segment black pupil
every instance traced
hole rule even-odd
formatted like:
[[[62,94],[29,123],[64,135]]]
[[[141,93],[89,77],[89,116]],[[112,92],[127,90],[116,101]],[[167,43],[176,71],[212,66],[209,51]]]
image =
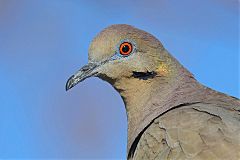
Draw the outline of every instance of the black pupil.
[[[125,53],[127,53],[129,50],[130,49],[128,45],[124,45],[122,48],[122,51]]]

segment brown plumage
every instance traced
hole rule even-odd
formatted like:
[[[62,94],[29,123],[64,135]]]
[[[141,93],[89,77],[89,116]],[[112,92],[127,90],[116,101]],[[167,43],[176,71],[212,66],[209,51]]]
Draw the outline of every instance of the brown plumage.
[[[192,74],[183,67],[176,59],[171,56],[163,46],[155,37],[148,33],[128,25],[113,25],[102,31],[93,41],[90,46],[89,53],[89,64],[85,66],[69,79],[67,83],[66,89],[70,89],[78,83],[91,76],[96,76],[110,83],[120,94],[124,102],[128,118],[128,144],[127,148],[128,154],[128,159],[233,159],[231,160],[240,159],[240,100],[215,91],[202,85],[195,80]],[[119,51],[119,46],[124,42],[130,43],[133,48],[130,55],[122,56]]]

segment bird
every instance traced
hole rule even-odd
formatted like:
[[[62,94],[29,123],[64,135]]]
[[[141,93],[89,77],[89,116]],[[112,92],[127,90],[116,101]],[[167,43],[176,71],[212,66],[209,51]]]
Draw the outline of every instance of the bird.
[[[154,36],[147,32],[127,24],[114,24],[102,30],[91,42],[88,53],[88,64],[84,66],[68,79],[66,86],[66,90],[70,89],[87,78],[92,77],[97,77],[111,84],[116,91],[120,94],[126,109],[128,123],[127,152],[127,159],[132,160],[151,160],[155,159],[159,160],[188,159],[205,160],[209,159],[214,160],[240,160],[240,101],[239,99],[217,91],[205,86],[196,80],[191,72],[189,71],[165,49],[162,43]]]

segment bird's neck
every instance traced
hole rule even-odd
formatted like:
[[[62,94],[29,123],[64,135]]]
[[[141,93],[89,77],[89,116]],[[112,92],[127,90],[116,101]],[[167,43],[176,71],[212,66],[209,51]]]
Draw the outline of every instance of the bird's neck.
[[[187,103],[186,99],[191,96],[196,87],[199,87],[199,85],[190,73],[183,68],[178,72],[179,74],[173,77],[170,77],[162,75],[157,75],[153,78],[145,79],[145,80],[132,77],[128,78],[123,78],[116,82],[114,86],[120,94],[125,104],[127,114],[128,122],[128,151],[139,133],[155,118],[161,114],[167,111],[173,107],[181,104],[182,103]]]

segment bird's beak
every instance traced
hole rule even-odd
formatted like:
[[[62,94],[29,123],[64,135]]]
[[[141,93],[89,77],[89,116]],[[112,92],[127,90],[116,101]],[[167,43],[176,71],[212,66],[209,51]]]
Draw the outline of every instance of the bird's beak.
[[[80,82],[85,80],[85,79],[89,77],[96,76],[98,74],[97,70],[98,66],[100,66],[99,64],[95,63],[90,63],[84,66],[75,74],[71,76],[68,80],[66,84],[66,91],[70,89],[76,85]]]

